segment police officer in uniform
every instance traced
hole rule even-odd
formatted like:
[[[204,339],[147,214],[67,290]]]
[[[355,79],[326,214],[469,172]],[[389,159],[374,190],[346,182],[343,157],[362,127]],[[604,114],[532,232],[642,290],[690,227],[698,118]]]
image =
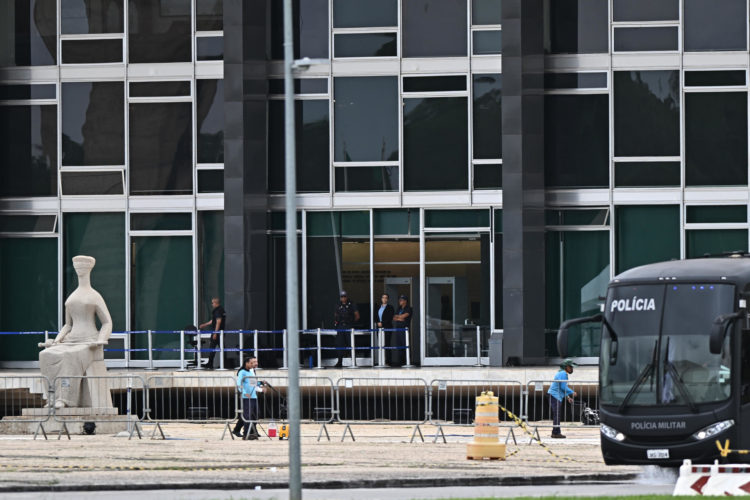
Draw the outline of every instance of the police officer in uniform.
[[[360,315],[356,305],[348,299],[347,292],[341,289],[340,296],[340,301],[335,311],[334,318],[334,325],[337,330],[349,330],[353,328],[355,324],[360,320]],[[337,343],[336,341],[338,361],[335,367],[343,367],[342,362],[346,352],[346,348],[350,346],[350,333],[347,331],[339,331],[337,335]]]

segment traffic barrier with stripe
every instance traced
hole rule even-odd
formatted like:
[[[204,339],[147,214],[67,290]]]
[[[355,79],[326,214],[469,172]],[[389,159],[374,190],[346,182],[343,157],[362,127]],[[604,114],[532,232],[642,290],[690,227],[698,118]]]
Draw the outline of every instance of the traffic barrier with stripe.
[[[690,460],[685,460],[679,470],[680,474],[676,483],[673,496],[727,496],[750,495],[750,464],[731,464],[719,465],[718,460],[712,465],[693,465]]]

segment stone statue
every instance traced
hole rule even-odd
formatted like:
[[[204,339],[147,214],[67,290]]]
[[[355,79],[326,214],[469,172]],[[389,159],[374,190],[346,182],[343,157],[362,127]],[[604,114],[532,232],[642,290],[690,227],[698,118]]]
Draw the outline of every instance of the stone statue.
[[[99,376],[107,373],[103,361],[103,346],[107,344],[112,330],[111,316],[101,295],[90,286],[90,273],[95,264],[95,258],[88,256],[75,256],[72,260],[78,279],[78,287],[65,301],[65,324],[54,340],[49,340],[38,345],[45,349],[40,352],[39,361],[41,372],[52,383],[59,377],[56,387],[55,408],[87,406],[111,406],[111,399],[107,391],[106,397],[102,398],[91,394],[92,384],[77,377],[92,375],[90,368],[96,364],[97,369],[95,375]],[[95,316],[101,323],[101,329],[97,330]],[[105,398],[109,403],[104,403]]]

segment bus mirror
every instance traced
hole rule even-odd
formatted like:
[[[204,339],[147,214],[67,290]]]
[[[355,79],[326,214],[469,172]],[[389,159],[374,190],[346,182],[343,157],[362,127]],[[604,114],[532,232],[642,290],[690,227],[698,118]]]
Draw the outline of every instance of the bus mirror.
[[[722,350],[722,347],[728,326],[732,324],[738,318],[742,317],[743,313],[741,312],[737,312],[735,313],[719,316],[713,321],[709,339],[709,350],[711,354],[721,354]]]
[[[568,331],[569,327],[579,324],[591,322],[600,322],[602,319],[602,314],[598,314],[593,316],[577,318],[565,321],[560,325],[557,336],[557,346],[560,357],[564,358],[568,357]]]
[[[610,352],[610,365],[615,365],[617,360],[618,350],[618,344],[619,344],[617,340],[613,340],[611,343]]]

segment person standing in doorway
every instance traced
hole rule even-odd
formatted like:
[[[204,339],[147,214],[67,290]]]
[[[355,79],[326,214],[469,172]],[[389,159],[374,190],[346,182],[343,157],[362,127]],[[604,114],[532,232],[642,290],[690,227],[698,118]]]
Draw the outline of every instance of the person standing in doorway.
[[[389,330],[393,329],[393,319],[395,312],[393,306],[389,304],[389,296],[387,293],[383,293],[381,297],[381,304],[375,307],[373,316],[375,319],[375,326],[379,329]],[[385,339],[389,339],[393,332],[389,331],[384,333]],[[387,361],[390,365],[391,359],[391,351],[387,351]]]
[[[221,330],[226,330],[226,313],[220,302],[218,297],[211,298],[212,306],[212,319],[198,326],[201,330],[210,325],[212,333],[210,343],[210,347],[212,350],[209,355],[207,366],[207,368],[212,369],[214,368],[214,362],[216,351],[214,350],[219,344],[219,335]]]
[[[398,302],[399,305],[393,318],[394,322],[394,328],[396,329],[391,336],[391,340],[390,347],[392,347],[392,362],[390,366],[395,367],[402,367],[405,363],[406,333],[405,329],[410,328],[413,309],[409,306],[408,297],[405,295],[399,295]]]
[[[550,408],[553,425],[551,438],[563,439],[567,437],[561,433],[560,426],[560,417],[561,407],[564,399],[567,398],[568,402],[572,404],[574,398],[577,394],[567,385],[568,375],[573,373],[573,370],[576,365],[571,359],[566,359],[560,365],[560,369],[554,378],[555,382],[552,383],[548,391],[550,403]]]
[[[264,385],[262,381],[258,381],[255,374],[258,364],[257,359],[253,357],[246,357],[242,366],[237,373],[237,386],[241,396],[243,414],[241,418],[239,418],[233,432],[234,435],[248,440],[257,440],[259,436],[256,427],[256,422],[258,418],[258,410],[257,387]]]
[[[346,350],[350,345],[350,334],[349,330],[353,328],[360,318],[360,314],[355,303],[349,300],[346,290],[340,290],[340,301],[334,313],[334,327],[338,330],[336,343],[338,360],[335,367],[342,367]]]

